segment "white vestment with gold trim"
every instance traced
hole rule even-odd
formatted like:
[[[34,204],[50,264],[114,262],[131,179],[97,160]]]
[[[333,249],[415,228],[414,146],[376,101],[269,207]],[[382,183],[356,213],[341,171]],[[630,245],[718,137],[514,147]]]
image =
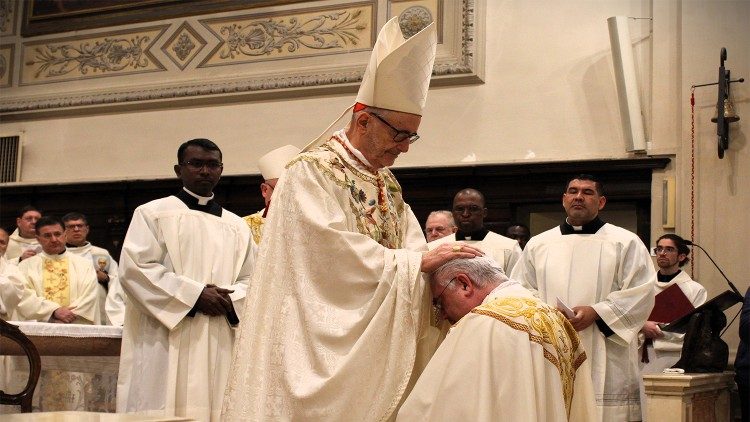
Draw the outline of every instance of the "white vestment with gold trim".
[[[425,248],[425,240],[415,216],[402,198],[400,187],[390,171],[384,168],[373,174],[336,140],[331,140],[291,161],[275,188],[273,203],[264,225],[258,260],[233,357],[232,370],[222,416],[228,421],[269,420],[339,421],[379,421],[391,418],[429,356],[429,351],[419,346],[429,326],[430,295],[420,271],[422,252]]]
[[[31,295],[25,295],[17,309],[17,317],[22,320],[28,320],[44,322],[49,321],[55,310],[62,306],[76,307],[71,311],[79,317],[73,323],[82,324],[101,324],[101,314],[99,310],[97,291],[99,283],[90,260],[68,253],[57,255],[52,255],[42,252],[20,262],[18,268],[25,278],[25,288],[35,293]],[[69,292],[69,304],[61,304],[48,299],[45,290],[45,260],[67,260],[66,273],[63,277],[67,280]]]
[[[398,414],[398,421],[536,421],[543,422],[590,421],[596,413],[592,387],[585,353],[575,330],[563,315],[534,296],[517,282],[507,281],[496,288],[487,296],[481,305],[466,315],[453,327],[430,361]]]

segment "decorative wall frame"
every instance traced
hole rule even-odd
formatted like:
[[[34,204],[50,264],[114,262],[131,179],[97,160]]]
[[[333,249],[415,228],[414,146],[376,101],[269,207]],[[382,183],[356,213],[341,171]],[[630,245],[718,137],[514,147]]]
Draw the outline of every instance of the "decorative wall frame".
[[[23,75],[3,91],[3,100],[0,104],[0,118],[5,121],[139,109],[169,108],[186,104],[203,105],[356,92],[378,30],[393,13],[401,13],[403,27],[429,14],[438,25],[439,41],[432,81],[433,86],[483,83],[484,74],[484,0],[329,0],[324,2],[279,2],[287,4],[158,21],[158,26],[166,28],[157,34],[153,32],[154,24],[137,24],[112,31],[101,29],[35,37],[32,41],[20,36],[7,38],[16,46],[15,74]],[[91,44],[117,38],[115,34],[127,34],[132,40],[149,32],[149,43],[128,46],[124,43],[114,50],[103,53],[108,60],[122,60],[138,53],[150,58],[151,72],[130,68],[96,74],[103,77],[91,78],[91,73],[75,73],[69,78],[41,74],[31,79],[35,64],[28,48],[43,49],[64,44],[72,39],[89,40]],[[289,43],[281,43],[282,55],[275,50],[252,56],[246,51],[240,60],[212,61],[216,54],[232,42],[245,42],[247,48],[260,45],[257,31],[231,36],[220,33],[223,27],[249,28],[251,24],[277,25],[289,29],[303,26],[290,23],[314,20],[332,22],[339,18],[349,20],[351,43],[326,44],[327,48],[291,48]],[[78,49],[86,54],[92,52],[83,48],[83,40]],[[352,25],[353,13],[358,17]]]

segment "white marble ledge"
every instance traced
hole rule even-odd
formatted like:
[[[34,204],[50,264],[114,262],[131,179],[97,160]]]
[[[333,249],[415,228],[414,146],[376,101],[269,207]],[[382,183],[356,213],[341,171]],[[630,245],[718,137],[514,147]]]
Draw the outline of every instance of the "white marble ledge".
[[[122,327],[118,326],[102,325],[67,324],[30,321],[8,321],[8,323],[18,326],[21,331],[27,336],[44,337],[100,338],[122,338]]]
[[[657,374],[643,375],[643,382],[646,393],[656,395],[680,395],[731,388],[734,382],[734,372],[724,372],[722,373],[697,373],[675,374]]]

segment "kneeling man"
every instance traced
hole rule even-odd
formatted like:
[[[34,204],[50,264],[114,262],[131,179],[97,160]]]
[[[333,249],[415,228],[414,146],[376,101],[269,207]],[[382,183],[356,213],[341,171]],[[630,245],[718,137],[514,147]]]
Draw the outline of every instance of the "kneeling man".
[[[458,420],[487,421],[491,420],[546,421],[591,420],[595,414],[594,396],[583,347],[574,328],[560,312],[536,298],[517,282],[509,280],[495,261],[486,256],[472,259],[457,259],[444,264],[431,275],[430,283],[436,308],[454,325],[420,377],[398,414],[399,420],[449,421]]]

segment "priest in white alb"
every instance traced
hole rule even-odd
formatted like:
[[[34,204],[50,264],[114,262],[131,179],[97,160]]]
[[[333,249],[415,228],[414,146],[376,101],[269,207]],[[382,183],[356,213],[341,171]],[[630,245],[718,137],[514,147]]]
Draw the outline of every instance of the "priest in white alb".
[[[25,287],[24,286],[25,282],[23,276],[18,269],[16,265],[9,263],[5,257],[5,254],[8,242],[9,234],[5,229],[0,228],[0,318],[7,320],[11,320],[14,311],[24,296]]]
[[[579,333],[591,365],[591,372],[599,421],[641,421],[639,393],[640,373],[638,367],[637,336],[654,304],[654,286],[656,275],[647,249],[638,236],[627,230],[602,221],[598,215],[606,201],[601,183],[593,176],[582,174],[569,180],[561,200],[568,217],[563,224],[531,238],[526,247],[510,278],[523,283],[527,288],[538,291],[541,298],[551,305],[571,308],[570,322]]]
[[[98,303],[96,276],[91,261],[72,254],[66,251],[63,223],[55,217],[43,217],[36,222],[36,236],[42,249],[40,253],[23,260],[17,267],[24,277],[26,289],[34,294],[26,294],[18,305],[16,317],[22,320],[49,322],[87,324],[101,324],[101,318]]]
[[[421,347],[429,332],[430,298],[421,271],[432,271],[447,260],[481,254],[476,248],[452,244],[426,253],[424,236],[410,207],[404,202],[400,186],[388,168],[416,140],[435,55],[436,35],[433,23],[406,40],[395,17],[383,26],[376,42],[347,127],[328,136],[321,136],[288,164],[275,189],[273,204],[266,221],[257,263],[239,331],[222,416],[227,421],[293,420],[308,421],[378,421],[391,419],[419,373],[430,352]]]
[[[452,214],[458,229],[456,232],[428,243],[428,248],[433,249],[444,243],[448,243],[457,241],[476,246],[486,253],[492,256],[505,273],[510,273],[522,252],[518,241],[488,230],[484,224],[484,219],[487,215],[485,196],[477,189],[468,188],[460,190],[453,198]]]
[[[517,282],[509,280],[497,262],[488,256],[450,261],[431,274],[430,286],[435,305],[453,326],[425,369],[398,414],[399,421],[532,421],[545,422],[590,421],[596,413],[587,359],[578,335],[569,321],[553,307],[546,304]]]
[[[120,282],[128,297],[125,315],[117,393],[117,412],[134,412],[157,417],[178,416],[203,421],[218,421],[226,382],[230,369],[229,363],[235,334],[236,312],[241,309],[253,267],[253,245],[247,225],[240,217],[224,209],[213,200],[213,189],[219,181],[223,168],[221,150],[208,139],[193,139],[182,144],[178,150],[175,172],[184,186],[176,195],[155,200],[138,207],[135,211],[124,241],[120,262]]]
[[[97,291],[102,323],[119,326],[123,325],[125,305],[125,297],[119,284],[118,267],[117,261],[112,258],[109,252],[105,249],[94,245],[88,241],[89,228],[88,219],[84,214],[77,212],[72,212],[62,216],[66,237],[66,248],[69,253],[88,259],[93,265],[99,285]]]
[[[300,153],[300,149],[291,145],[286,145],[268,152],[258,160],[258,166],[264,180],[260,186],[261,194],[264,200],[265,207],[261,210],[248,216],[243,217],[250,229],[253,241],[257,245],[259,245],[262,237],[263,227],[268,212],[270,208],[272,196],[279,179],[285,168],[287,163]]]

